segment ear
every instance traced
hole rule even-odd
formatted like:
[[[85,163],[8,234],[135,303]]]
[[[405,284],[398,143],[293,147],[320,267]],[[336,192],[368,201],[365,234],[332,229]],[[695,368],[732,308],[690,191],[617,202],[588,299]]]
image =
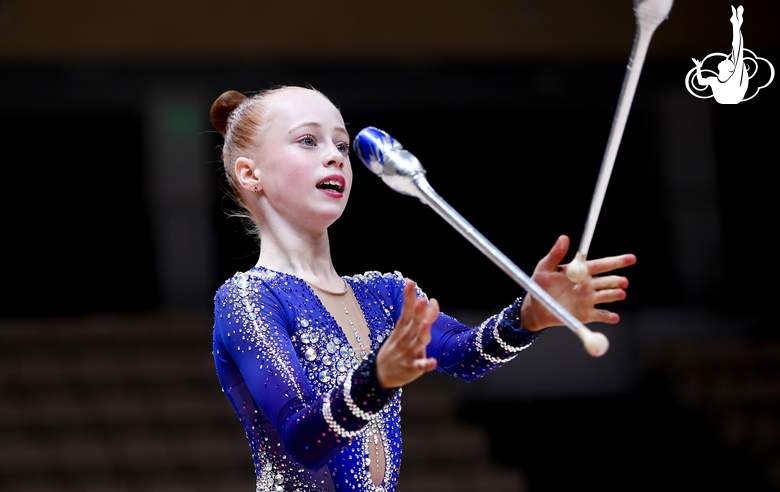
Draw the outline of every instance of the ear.
[[[259,171],[255,162],[251,159],[244,157],[239,157],[235,163],[235,171],[237,179],[241,186],[243,188],[250,192],[258,191],[262,189],[259,176]]]

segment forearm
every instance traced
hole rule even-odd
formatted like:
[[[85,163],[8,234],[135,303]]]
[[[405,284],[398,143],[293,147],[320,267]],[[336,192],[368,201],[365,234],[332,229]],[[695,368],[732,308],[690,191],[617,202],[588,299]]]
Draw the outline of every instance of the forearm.
[[[285,412],[285,418],[277,425],[286,450],[300,463],[308,469],[318,469],[325,465],[368,425],[368,424],[397,394],[397,390],[385,390],[380,387],[376,375],[376,357],[372,354],[367,361],[363,362],[354,372],[349,373],[343,384],[338,384],[311,403],[295,405]]]
[[[218,291],[215,301],[214,353],[218,375],[224,391],[243,423],[251,441],[272,435],[271,441],[281,444],[285,451],[305,468],[318,469],[335,456],[367,422],[351,414],[345,393],[345,384],[348,380],[358,401],[372,412],[375,400],[367,399],[364,394],[380,395],[379,408],[383,407],[395,393],[380,391],[375,375],[375,362],[365,361],[355,369],[355,375],[341,383],[310,385],[313,368],[302,365],[303,355],[295,346],[289,328],[296,318],[263,282],[241,275],[229,281]]]
[[[519,325],[522,298],[518,300],[497,315],[490,318],[477,327],[471,328],[445,316],[440,317],[435,326],[436,335],[428,349],[429,356],[436,357],[441,371],[467,381],[473,380],[499,367],[515,357],[518,352],[528,347],[540,335],[522,329]]]

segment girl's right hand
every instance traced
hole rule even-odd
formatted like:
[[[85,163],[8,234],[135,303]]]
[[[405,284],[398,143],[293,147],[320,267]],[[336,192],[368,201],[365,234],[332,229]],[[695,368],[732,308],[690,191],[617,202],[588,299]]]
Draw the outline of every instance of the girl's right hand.
[[[435,299],[431,299],[430,303],[416,297],[414,281],[407,281],[404,287],[404,303],[400,317],[393,331],[378,352],[376,360],[377,368],[377,377],[381,386],[386,389],[398,388],[417,379],[423,374],[435,369],[437,363],[436,358],[426,358],[426,349],[431,340],[430,330],[432,324],[437,318],[439,314],[439,305]]]

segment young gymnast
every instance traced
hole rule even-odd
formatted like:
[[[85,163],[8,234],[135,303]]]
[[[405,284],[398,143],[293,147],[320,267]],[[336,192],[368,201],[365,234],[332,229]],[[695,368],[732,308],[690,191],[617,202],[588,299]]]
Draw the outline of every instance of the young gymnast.
[[[238,201],[257,225],[261,248],[257,266],[226,281],[215,296],[214,357],[221,386],[244,425],[255,462],[258,491],[395,491],[401,457],[400,411],[402,387],[434,368],[468,381],[500,367],[530,345],[541,330],[560,322],[530,296],[520,298],[478,327],[470,328],[439,312],[437,300],[429,300],[415,284],[398,274],[367,273],[346,278],[338,275],[331,261],[328,228],[344,211],[352,185],[348,135],[340,112],[325,96],[315,90],[287,86],[247,97],[231,90],[218,98],[211,109],[212,124],[224,136],[223,157],[225,171]],[[593,306],[624,299],[628,279],[615,275],[588,278],[578,286],[565,277],[566,266],[559,266],[568,249],[569,239],[561,235],[548,255],[539,262],[532,278],[581,321],[618,322],[619,315]],[[588,261],[591,274],[605,273],[635,263],[633,254]],[[403,223],[399,223],[396,238],[403,244]]]

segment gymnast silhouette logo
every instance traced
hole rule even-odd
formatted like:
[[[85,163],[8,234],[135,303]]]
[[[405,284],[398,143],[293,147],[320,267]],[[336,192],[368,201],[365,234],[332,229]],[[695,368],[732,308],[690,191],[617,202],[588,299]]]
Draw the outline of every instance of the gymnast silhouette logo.
[[[737,104],[743,101],[747,101],[756,96],[761,89],[769,85],[774,77],[774,68],[768,60],[757,56],[751,50],[744,48],[744,41],[741,31],[744,9],[741,5],[736,10],[731,6],[732,15],[730,19],[732,26],[732,52],[728,55],[721,53],[712,53],[700,61],[692,59],[696,66],[687,73],[685,81],[687,90],[696,97],[704,99],[714,97],[719,104]],[[717,72],[703,66],[711,59],[710,66],[721,60],[717,65]],[[761,71],[761,76],[751,83],[751,81]],[[763,68],[764,63],[767,68]]]

